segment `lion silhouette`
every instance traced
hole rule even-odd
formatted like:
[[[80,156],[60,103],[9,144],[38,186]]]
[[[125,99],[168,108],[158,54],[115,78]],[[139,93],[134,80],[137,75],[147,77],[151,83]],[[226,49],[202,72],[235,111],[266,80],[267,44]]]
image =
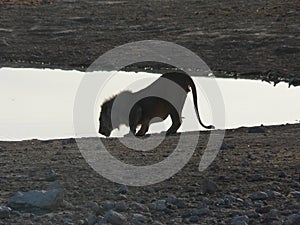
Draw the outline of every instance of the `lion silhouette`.
[[[99,133],[108,137],[114,129],[118,128],[121,124],[129,126],[131,132],[137,136],[144,136],[148,130],[151,123],[153,123],[164,120],[170,115],[172,122],[171,127],[167,130],[166,135],[168,135],[176,133],[182,122],[181,117],[183,107],[188,93],[191,89],[193,97],[194,107],[199,122],[205,129],[212,129],[215,127],[211,125],[204,125],[200,118],[197,102],[197,93],[195,84],[190,76],[183,72],[169,72],[164,74],[147,87],[137,92],[124,91],[104,102],[101,107],[101,111],[99,121],[100,122]],[[136,130],[139,125],[141,126],[137,133]],[[112,117],[114,117],[113,123],[112,121]]]

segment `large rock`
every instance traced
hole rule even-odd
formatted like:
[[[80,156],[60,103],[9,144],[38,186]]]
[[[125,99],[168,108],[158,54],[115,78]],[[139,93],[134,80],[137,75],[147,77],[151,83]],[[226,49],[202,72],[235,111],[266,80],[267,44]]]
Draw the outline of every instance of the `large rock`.
[[[25,209],[29,207],[35,208],[46,209],[54,209],[61,205],[63,202],[63,197],[64,189],[52,189],[47,191],[43,190],[34,190],[27,192],[18,192],[13,195],[8,201],[9,206],[16,209]]]

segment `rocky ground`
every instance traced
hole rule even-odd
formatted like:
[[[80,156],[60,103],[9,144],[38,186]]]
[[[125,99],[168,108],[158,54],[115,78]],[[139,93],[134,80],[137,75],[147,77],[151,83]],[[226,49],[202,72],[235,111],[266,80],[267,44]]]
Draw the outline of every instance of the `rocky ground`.
[[[37,140],[31,140],[19,142],[0,142],[0,163],[1,167],[0,178],[0,224],[237,224],[299,224],[300,218],[300,167],[299,136],[300,129],[299,125],[292,125],[252,128],[243,128],[227,131],[222,148],[213,163],[203,172],[198,172],[198,165],[207,141],[208,132],[201,132],[199,142],[192,158],[182,170],[171,178],[160,183],[143,187],[134,187],[121,185],[111,182],[95,172],[86,162],[80,153],[74,139],[41,141]],[[136,152],[125,147],[116,139],[102,139],[104,143],[114,156],[125,162],[137,165],[147,165],[166,158],[175,147],[178,140],[179,134],[167,138],[156,150],[147,152]],[[27,196],[27,205],[21,200],[22,194]],[[46,189],[42,198],[36,193]],[[191,136],[196,134],[192,132],[183,135]],[[44,204],[41,199],[47,199]]]

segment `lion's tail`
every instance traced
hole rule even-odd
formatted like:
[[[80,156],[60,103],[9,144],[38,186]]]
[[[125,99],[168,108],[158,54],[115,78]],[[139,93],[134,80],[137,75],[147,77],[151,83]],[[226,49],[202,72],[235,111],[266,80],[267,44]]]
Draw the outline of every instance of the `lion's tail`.
[[[208,126],[204,124],[203,123],[200,118],[198,107],[197,100],[197,92],[195,84],[191,77],[189,77],[190,81],[189,84],[192,90],[193,99],[194,103],[194,106],[198,120],[201,125],[202,126],[207,129],[214,129],[214,126],[212,125],[208,125]]]

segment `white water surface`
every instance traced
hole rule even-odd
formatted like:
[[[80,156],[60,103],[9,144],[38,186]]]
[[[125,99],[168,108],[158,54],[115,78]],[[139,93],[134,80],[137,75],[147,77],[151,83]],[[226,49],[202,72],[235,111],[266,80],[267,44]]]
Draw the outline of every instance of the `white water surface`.
[[[26,69],[0,68],[0,101],[1,105],[0,118],[0,140],[49,139],[75,137],[73,121],[73,110],[76,93],[81,81],[86,74],[82,72],[45,69]],[[299,123],[300,117],[300,104],[297,103],[300,96],[300,87],[294,87],[288,88],[288,84],[280,83],[275,87],[268,83],[262,81],[226,79],[217,78],[216,81],[223,97],[225,108],[225,129],[234,128],[243,126],[270,125],[293,123]],[[159,74],[136,73],[130,72],[98,72],[97,76],[106,76],[114,75],[99,93],[95,100],[95,131],[94,136],[96,136],[99,124],[98,119],[100,107],[104,100],[125,89],[133,82],[141,79],[148,78],[148,84],[158,78]],[[202,129],[198,123],[191,99],[185,103],[183,111],[183,124],[178,131],[182,132]],[[198,103],[202,120],[207,124],[212,123],[212,116],[207,98],[200,88],[198,88]],[[170,117],[164,122],[151,125],[150,132],[156,132],[165,131],[171,124]],[[123,125],[120,130],[115,130],[112,134],[116,136],[121,136],[127,133],[129,129]],[[212,79],[210,78],[192,78],[199,83],[203,83],[203,79]]]

